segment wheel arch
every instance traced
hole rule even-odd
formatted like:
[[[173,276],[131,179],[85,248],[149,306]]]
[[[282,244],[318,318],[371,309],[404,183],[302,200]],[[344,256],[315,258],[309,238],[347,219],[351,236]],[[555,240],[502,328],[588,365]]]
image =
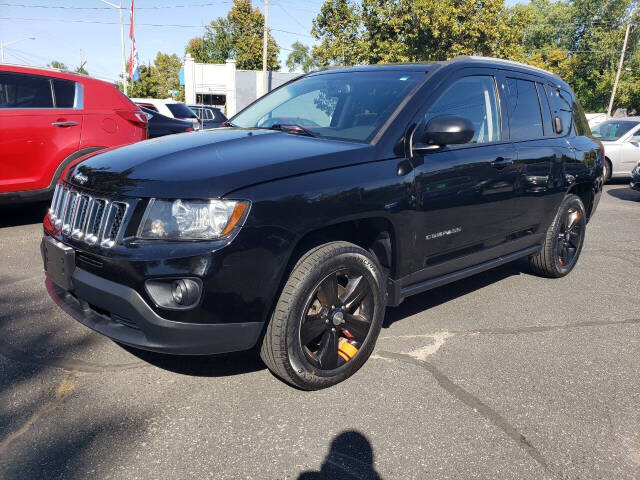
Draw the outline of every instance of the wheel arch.
[[[387,274],[393,274],[396,263],[396,256],[397,252],[395,231],[392,223],[388,218],[376,216],[345,221],[331,224],[308,231],[297,241],[290,256],[288,264],[290,270],[301,257],[309,250],[325,243],[333,241],[346,241],[359,246],[374,255]]]
[[[581,183],[577,183],[571,186],[567,191],[566,195],[574,194],[580,197],[584,205],[587,216],[587,220],[589,220],[591,216],[593,209],[595,197],[595,188],[593,184],[589,182],[583,182]]]

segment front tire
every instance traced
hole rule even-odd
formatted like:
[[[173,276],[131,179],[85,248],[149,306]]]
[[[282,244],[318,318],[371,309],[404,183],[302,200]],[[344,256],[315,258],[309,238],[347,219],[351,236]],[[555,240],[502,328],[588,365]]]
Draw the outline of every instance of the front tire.
[[[366,361],[372,352],[381,328],[385,309],[385,288],[383,271],[376,258],[364,249],[348,242],[331,242],[310,250],[296,263],[279,297],[262,344],[261,357],[272,373],[289,383],[305,390],[315,390],[329,387],[346,379],[357,371]]]
[[[586,212],[582,201],[579,196],[571,194],[566,196],[559,208],[554,219],[547,232],[544,244],[537,255],[530,257],[530,266],[532,271],[539,275],[554,278],[564,277],[571,271],[577,262],[583,245],[586,228]]]

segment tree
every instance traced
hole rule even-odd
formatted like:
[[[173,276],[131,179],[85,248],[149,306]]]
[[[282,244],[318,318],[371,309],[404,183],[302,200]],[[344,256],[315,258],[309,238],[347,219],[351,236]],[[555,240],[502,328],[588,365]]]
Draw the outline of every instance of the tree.
[[[292,45],[292,50],[289,54],[286,61],[286,65],[290,72],[300,69],[305,73],[307,73],[316,67],[316,61],[310,53],[309,47],[296,40]]]
[[[166,98],[171,96],[170,91],[179,91],[177,99],[184,99],[184,88],[179,85],[179,72],[181,68],[181,62],[178,56],[174,54],[170,55],[158,51],[153,64],[146,65],[142,64],[139,67],[140,78],[138,82],[133,82],[129,94],[132,97],[145,98]]]
[[[322,43],[314,49],[314,53],[326,64],[338,63],[342,64],[406,62],[444,60],[456,55],[467,54],[490,55],[510,58],[522,56],[522,33],[526,18],[520,10],[505,10],[503,0],[484,0],[480,2],[472,2],[465,0],[363,0],[358,4],[344,0],[326,0],[315,20],[312,34]]]
[[[62,70],[68,70],[68,67],[62,62],[55,60],[54,59],[51,63],[47,64],[48,67],[57,69]]]
[[[638,17],[636,0],[535,0],[530,5],[517,7],[528,12],[532,20],[526,31],[524,45],[525,61],[557,73],[571,85],[581,103],[587,111],[602,112],[607,110],[627,22],[637,25]],[[640,72],[637,68],[640,64],[640,53],[637,48],[640,37],[640,30],[634,26],[631,33],[625,64],[630,71],[623,70],[614,106],[625,107],[630,111],[640,111]]]
[[[313,21],[311,35],[321,43],[313,48],[313,57],[317,59],[319,64],[324,66],[333,65],[343,65],[348,66],[367,62],[366,47],[362,33],[362,16],[358,6],[347,0],[326,0],[321,7],[320,13]]]
[[[191,39],[187,45],[185,52],[191,54],[197,62],[208,63],[224,63],[227,59],[232,58],[236,60],[237,69],[257,70],[262,69],[262,61],[264,17],[258,8],[253,8],[250,0],[234,0],[234,4],[226,18],[221,17],[213,21],[205,27],[204,36]],[[269,33],[267,44],[267,68],[271,70],[279,70],[278,55],[280,50],[274,38]]]

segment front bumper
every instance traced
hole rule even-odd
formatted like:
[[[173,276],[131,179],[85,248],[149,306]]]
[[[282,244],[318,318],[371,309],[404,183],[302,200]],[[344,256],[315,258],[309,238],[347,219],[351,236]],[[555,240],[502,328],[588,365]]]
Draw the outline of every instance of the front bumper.
[[[84,325],[118,342],[142,349],[164,353],[190,355],[223,353],[250,349],[255,345],[262,331],[263,322],[206,324],[184,323],[163,318],[154,312],[140,295],[133,288],[108,280],[76,267],[72,276],[73,290],[67,291],[56,285],[50,278],[46,278],[46,288],[51,298],[68,314]]]

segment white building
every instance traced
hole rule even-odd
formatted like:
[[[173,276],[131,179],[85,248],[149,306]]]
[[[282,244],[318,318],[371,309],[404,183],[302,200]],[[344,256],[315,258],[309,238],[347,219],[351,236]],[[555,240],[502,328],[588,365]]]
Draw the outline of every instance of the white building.
[[[262,71],[240,70],[236,69],[235,60],[227,60],[225,64],[210,64],[196,63],[191,55],[187,54],[184,59],[184,70],[185,104],[201,104],[221,106],[225,108],[226,115],[230,117],[264,94]],[[299,73],[277,72],[268,72],[268,91],[300,75]]]

